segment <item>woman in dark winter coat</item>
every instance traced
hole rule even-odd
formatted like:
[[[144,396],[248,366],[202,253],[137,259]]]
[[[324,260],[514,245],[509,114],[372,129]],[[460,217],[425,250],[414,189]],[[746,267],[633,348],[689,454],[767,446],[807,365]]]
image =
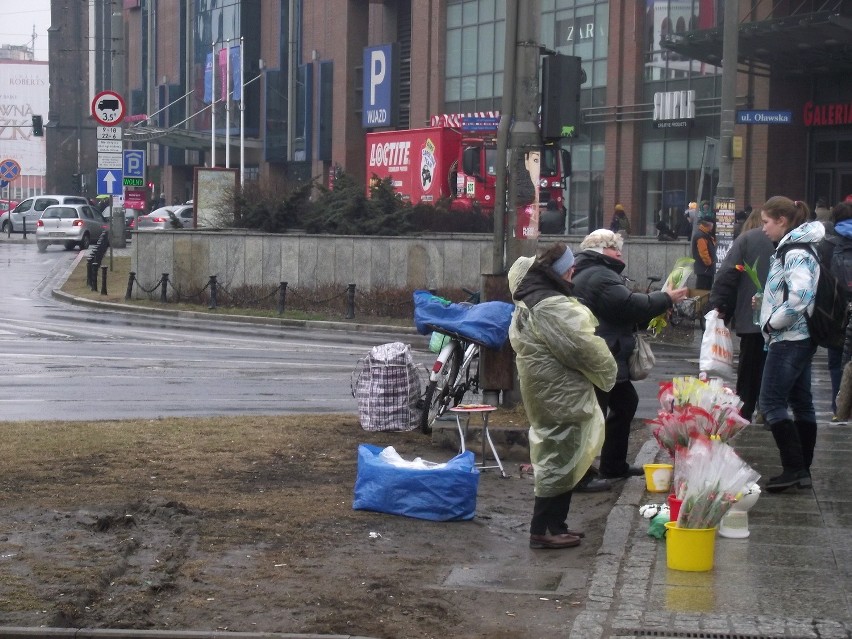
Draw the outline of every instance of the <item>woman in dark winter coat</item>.
[[[628,443],[631,423],[638,405],[638,396],[629,378],[628,360],[635,346],[637,329],[644,329],[651,320],[672,307],[673,303],[686,298],[689,289],[683,288],[668,292],[638,293],[627,287],[621,274],[625,267],[621,252],[622,236],[605,229],[599,229],[588,235],[581,244],[582,251],[577,255],[573,282],[575,295],[589,307],[599,322],[596,333],[605,340],[617,363],[616,382],[611,391],[595,390],[605,418],[605,437],[600,459],[600,479],[586,477],[576,490],[600,490],[601,481],[608,485],[609,480],[644,474],[642,469],[630,466],[627,461]]]
[[[760,211],[753,211],[743,225],[742,233],[737,237],[722,263],[715,278],[710,296],[710,307],[718,310],[721,317],[730,323],[740,339],[736,391],[743,402],[740,414],[750,421],[757,405],[766,356],[764,339],[759,326],[755,324],[751,298],[758,292],[748,274],[741,270],[744,265],[755,266],[761,287],[765,284],[769,269],[769,262],[774,249],[773,244],[762,230]]]

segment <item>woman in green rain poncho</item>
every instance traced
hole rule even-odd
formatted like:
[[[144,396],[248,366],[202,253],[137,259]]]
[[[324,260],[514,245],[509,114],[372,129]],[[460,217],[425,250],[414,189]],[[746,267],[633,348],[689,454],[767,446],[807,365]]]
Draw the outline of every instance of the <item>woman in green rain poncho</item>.
[[[556,243],[539,258],[520,257],[509,270],[509,287],[516,305],[509,333],[516,360],[524,406],[531,425],[529,433],[530,456],[535,478],[535,501],[530,529],[530,548],[566,548],[579,545],[583,533],[568,529],[567,520],[573,488],[584,475],[599,452],[604,438],[604,418],[595,395],[594,386],[608,391],[616,381],[616,364],[604,340],[595,335],[596,320],[590,311],[571,294],[574,253],[563,243]]]

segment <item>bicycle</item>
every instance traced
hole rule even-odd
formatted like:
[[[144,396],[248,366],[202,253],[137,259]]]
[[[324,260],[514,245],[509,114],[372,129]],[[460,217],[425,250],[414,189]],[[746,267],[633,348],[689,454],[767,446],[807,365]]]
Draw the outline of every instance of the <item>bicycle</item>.
[[[447,337],[431,369],[422,404],[420,427],[424,434],[430,433],[434,422],[451,407],[459,405],[468,391],[479,392],[479,374],[480,346],[458,334],[443,330],[433,325],[432,330]],[[480,293],[462,288],[469,297],[466,303],[473,304],[480,302]]]

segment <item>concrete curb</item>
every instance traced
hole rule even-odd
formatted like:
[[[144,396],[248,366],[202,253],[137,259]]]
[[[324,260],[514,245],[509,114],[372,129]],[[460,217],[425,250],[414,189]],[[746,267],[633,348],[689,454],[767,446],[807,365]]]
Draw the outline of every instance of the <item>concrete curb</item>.
[[[136,638],[145,639],[306,639],[373,639],[365,636],[310,634],[238,632],[214,631],[173,631],[116,629],[21,627],[0,627],[0,637],[7,639],[35,639],[44,637],[58,639],[132,639]]]

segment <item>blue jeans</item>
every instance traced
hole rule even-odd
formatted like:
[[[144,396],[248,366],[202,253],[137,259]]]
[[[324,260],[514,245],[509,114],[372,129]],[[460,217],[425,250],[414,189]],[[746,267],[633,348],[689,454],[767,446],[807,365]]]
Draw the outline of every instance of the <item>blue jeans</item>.
[[[811,365],[816,348],[810,339],[794,341],[779,341],[769,345],[761,386],[759,403],[761,411],[764,415],[766,423],[771,425],[783,420],[789,420],[788,406],[793,411],[793,421],[816,423],[816,419],[811,390]]]

